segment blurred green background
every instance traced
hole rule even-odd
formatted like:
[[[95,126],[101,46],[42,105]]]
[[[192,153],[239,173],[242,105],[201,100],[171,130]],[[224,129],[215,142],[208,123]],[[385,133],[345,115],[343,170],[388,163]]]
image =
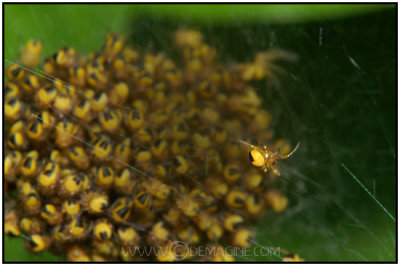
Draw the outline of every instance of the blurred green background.
[[[15,60],[27,40],[33,38],[41,40],[44,44],[43,56],[48,56],[62,46],[72,46],[83,53],[101,48],[106,32],[113,31],[125,34],[130,43],[139,45],[146,50],[174,52],[170,45],[173,32],[180,27],[193,27],[202,31],[207,41],[218,49],[221,59],[226,62],[251,60],[256,52],[275,46],[294,52],[300,57],[296,63],[282,64],[287,72],[281,78],[281,87],[273,88],[264,83],[255,84],[265,99],[265,105],[274,117],[275,136],[302,142],[300,149],[291,159],[281,164],[282,171],[289,181],[282,181],[281,185],[290,198],[290,206],[284,214],[266,213],[266,217],[254,227],[257,244],[269,247],[278,247],[298,254],[309,261],[394,261],[396,257],[396,225],[340,164],[344,163],[397,219],[396,178],[397,144],[396,139],[397,108],[396,58],[397,40],[397,8],[395,4],[385,5],[165,5],[23,5],[5,4],[4,9],[4,63]],[[62,257],[46,253],[34,255],[23,249],[23,239],[4,237],[4,261],[63,261]],[[275,256],[246,256],[238,259],[245,261],[277,261]]]

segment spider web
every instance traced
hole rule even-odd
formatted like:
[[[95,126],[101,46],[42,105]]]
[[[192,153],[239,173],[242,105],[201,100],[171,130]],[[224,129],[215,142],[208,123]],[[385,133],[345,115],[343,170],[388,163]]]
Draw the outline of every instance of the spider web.
[[[275,87],[263,82],[253,84],[264,98],[266,108],[273,116],[275,138],[284,138],[293,143],[301,140],[301,146],[293,157],[281,164],[282,173],[289,180],[280,182],[281,189],[286,192],[290,201],[288,209],[282,214],[267,212],[264,218],[253,227],[256,234],[255,247],[278,247],[297,254],[309,261],[367,261],[396,260],[396,225],[390,218],[358,184],[340,164],[346,165],[393,216],[396,212],[396,162],[397,158],[396,125],[396,46],[396,10],[392,9],[372,14],[332,21],[322,19],[313,23],[272,25],[261,23],[244,23],[239,20],[217,25],[207,21],[200,25],[147,14],[132,19],[129,23],[129,41],[151,51],[163,50],[172,56],[178,52],[170,45],[170,36],[178,27],[194,27],[204,33],[206,41],[217,48],[222,62],[250,61],[255,53],[270,47],[277,47],[296,53],[300,59],[295,63],[281,63],[286,72],[280,76],[280,86]],[[55,43],[55,49],[66,45],[81,47],[83,41],[71,38],[78,26],[86,27],[84,22],[62,28],[53,26],[53,17],[45,14],[38,16],[32,8],[33,24],[38,24],[45,42]],[[252,255],[239,258],[245,261],[277,260],[277,257]],[[111,23],[100,35],[105,35],[108,31],[120,27],[117,21],[110,18]],[[5,54],[7,60],[7,54],[17,54],[18,48],[13,48]],[[87,36],[91,42],[97,41],[95,36]],[[12,29],[13,34],[20,35],[19,29]],[[91,51],[84,46],[80,52]]]

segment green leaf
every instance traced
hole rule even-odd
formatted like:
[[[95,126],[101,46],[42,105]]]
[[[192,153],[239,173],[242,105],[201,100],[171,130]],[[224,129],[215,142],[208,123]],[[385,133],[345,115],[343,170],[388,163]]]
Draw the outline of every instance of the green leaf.
[[[103,42],[104,36],[108,31],[115,31],[126,34],[129,30],[129,20],[138,15],[145,12],[158,16],[165,16],[172,19],[200,23],[235,23],[239,21],[280,23],[301,22],[350,16],[383,9],[392,6],[388,5],[367,4],[361,5],[333,5],[329,4],[319,5],[306,4],[296,5],[257,4],[247,5],[224,5],[220,4],[212,5],[207,4],[193,5],[178,4],[172,5],[114,5],[78,4],[74,5],[24,4],[6,4],[4,9],[5,43],[5,59],[12,60],[19,53],[23,44],[28,40],[33,38],[38,39],[45,43],[43,54],[48,55],[63,46],[73,46],[83,52],[87,52],[100,47]]]
[[[5,236],[4,243],[4,261],[7,262],[50,262],[63,261],[63,257],[54,255],[48,251],[43,252],[36,254],[28,251],[25,247],[23,238],[20,238]]]

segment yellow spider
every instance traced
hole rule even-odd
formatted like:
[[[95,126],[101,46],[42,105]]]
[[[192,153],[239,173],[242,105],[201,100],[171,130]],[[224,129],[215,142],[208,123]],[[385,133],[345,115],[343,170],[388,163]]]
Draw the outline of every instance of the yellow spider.
[[[267,146],[265,144],[262,149],[247,142],[242,140],[239,140],[239,142],[250,147],[251,149],[249,152],[249,158],[253,165],[258,167],[262,167],[262,168],[266,173],[270,168],[274,174],[280,177],[280,173],[278,169],[276,164],[278,160],[286,159],[290,157],[298,148],[300,144],[300,141],[295,147],[289,154],[285,155],[280,154],[279,151],[275,152],[268,150]]]

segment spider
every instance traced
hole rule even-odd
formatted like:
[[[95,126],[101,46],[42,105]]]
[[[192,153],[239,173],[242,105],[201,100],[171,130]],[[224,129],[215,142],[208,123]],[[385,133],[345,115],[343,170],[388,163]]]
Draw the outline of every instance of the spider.
[[[250,147],[251,149],[249,152],[249,158],[253,165],[259,167],[261,167],[266,173],[270,168],[277,177],[281,175],[278,169],[276,164],[278,160],[286,159],[290,157],[298,148],[300,144],[300,142],[298,142],[294,149],[288,154],[287,155],[283,155],[279,153],[279,150],[276,152],[269,151],[266,145],[263,146],[263,149],[253,145],[243,140],[239,140],[239,142]]]

